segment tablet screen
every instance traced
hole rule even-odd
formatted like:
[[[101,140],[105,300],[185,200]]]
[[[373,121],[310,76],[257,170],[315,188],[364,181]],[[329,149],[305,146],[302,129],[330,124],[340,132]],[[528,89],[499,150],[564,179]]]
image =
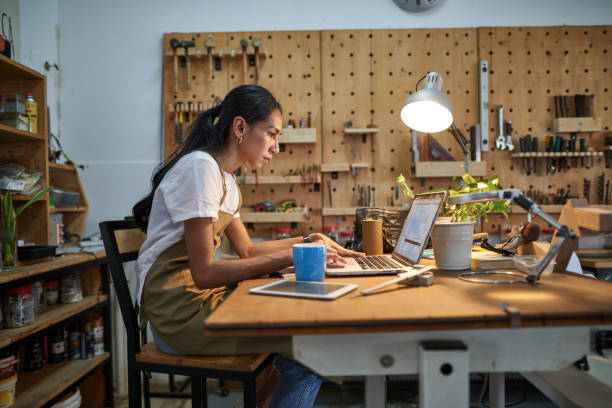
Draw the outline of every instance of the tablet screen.
[[[250,289],[251,293],[287,296],[328,299],[332,299],[340,296],[354,289],[357,285],[351,284],[316,282],[281,280]]]

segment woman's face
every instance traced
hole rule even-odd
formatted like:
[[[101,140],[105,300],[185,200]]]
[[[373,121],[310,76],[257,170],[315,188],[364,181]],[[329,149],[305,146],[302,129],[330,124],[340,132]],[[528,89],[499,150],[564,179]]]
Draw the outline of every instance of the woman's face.
[[[243,141],[239,146],[242,159],[247,163],[249,168],[253,169],[257,169],[270,162],[273,156],[279,152],[279,148],[278,139],[282,131],[282,117],[279,110],[275,110],[270,113],[267,119],[257,122],[252,125],[245,124]]]

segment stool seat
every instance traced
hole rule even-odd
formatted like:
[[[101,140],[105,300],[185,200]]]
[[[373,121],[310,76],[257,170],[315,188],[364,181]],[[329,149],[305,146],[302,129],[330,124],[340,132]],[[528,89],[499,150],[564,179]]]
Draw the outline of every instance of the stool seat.
[[[141,346],[140,352],[136,353],[135,359],[139,362],[157,364],[162,364],[176,366],[200,368],[218,370],[229,370],[239,372],[253,372],[265,361],[269,358],[270,354],[266,353],[246,355],[219,355],[201,356],[177,355],[165,353],[159,350],[155,342],[151,341]]]

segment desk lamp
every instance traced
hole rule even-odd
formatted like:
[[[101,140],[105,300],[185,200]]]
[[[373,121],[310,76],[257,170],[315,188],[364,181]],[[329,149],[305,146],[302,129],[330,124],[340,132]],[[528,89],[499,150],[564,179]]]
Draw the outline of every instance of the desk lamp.
[[[546,213],[530,199],[524,195],[520,190],[514,189],[503,189],[494,191],[471,193],[449,197],[447,201],[449,205],[470,203],[504,199],[515,201],[519,206],[536,216],[540,216],[547,222],[557,229],[556,240],[551,246],[548,251],[532,272],[526,278],[527,282],[533,283],[539,279],[542,273],[550,262],[555,256],[566,239],[576,239],[576,234],[566,226],[560,224],[557,220]],[[568,265],[562,265],[563,270]]]
[[[408,98],[401,112],[402,121],[409,127],[420,132],[438,132],[448,129],[461,146],[464,152],[466,163],[465,168],[467,172],[469,156],[470,144],[464,137],[453,121],[452,107],[449,100],[442,91],[443,79],[439,73],[431,72],[417,82],[417,89],[420,82],[425,79],[423,87]],[[526,282],[533,283],[537,281],[546,267],[555,256],[565,240],[577,238],[575,234],[568,228],[546,213],[531,200],[522,194],[521,190],[509,189],[463,194],[450,197],[447,203],[452,205],[504,199],[514,201],[520,206],[534,215],[539,216],[558,230],[556,240],[544,257],[526,278]],[[562,265],[564,269],[568,265]]]
[[[436,133],[448,129],[460,146],[464,154],[464,166],[467,173],[469,162],[469,156],[471,147],[470,143],[465,137],[453,121],[453,116],[451,103],[442,91],[443,77],[438,72],[430,72],[419,80],[416,85],[417,91],[408,98],[401,112],[402,121],[410,128],[419,132],[430,133]],[[418,84],[424,80],[423,88],[418,91]]]

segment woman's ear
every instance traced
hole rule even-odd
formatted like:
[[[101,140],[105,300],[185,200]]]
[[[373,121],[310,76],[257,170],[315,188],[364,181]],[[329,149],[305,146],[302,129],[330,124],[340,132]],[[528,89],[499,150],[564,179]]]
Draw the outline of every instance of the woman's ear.
[[[233,120],[233,124],[232,128],[234,133],[234,136],[241,141],[245,135],[247,128],[247,124],[244,118],[240,116],[236,116]]]

